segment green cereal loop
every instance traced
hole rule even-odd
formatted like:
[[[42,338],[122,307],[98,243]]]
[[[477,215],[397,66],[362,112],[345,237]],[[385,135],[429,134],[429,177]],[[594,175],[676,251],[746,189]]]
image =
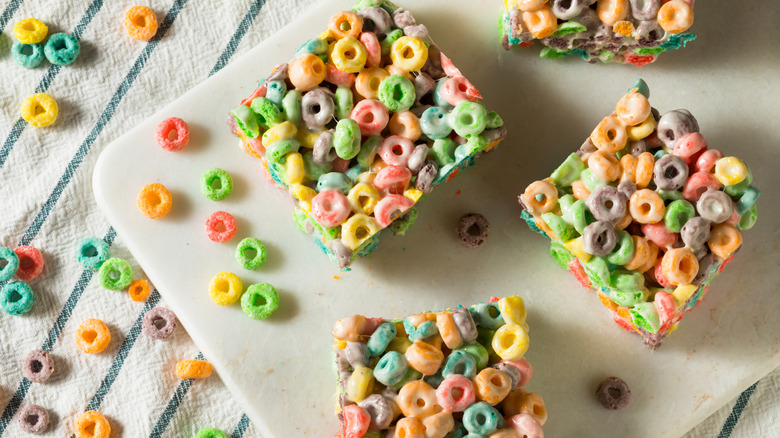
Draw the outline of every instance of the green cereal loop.
[[[571,153],[566,159],[550,176],[554,184],[561,187],[571,186],[573,182],[579,179],[582,172],[585,168],[585,165],[576,153]]]
[[[260,132],[256,117],[252,111],[246,105],[239,105],[239,106],[231,110],[231,115],[232,114],[238,127],[247,138],[256,138]]]
[[[241,297],[241,306],[244,313],[252,319],[258,320],[262,320],[267,318],[277,310],[279,305],[279,297],[277,292],[273,286],[267,283],[260,284],[252,284]]]
[[[608,262],[614,265],[624,265],[631,260],[635,252],[635,247],[634,242],[630,234],[624,230],[616,230],[617,242],[614,250],[605,257]]]
[[[296,223],[298,229],[303,232],[308,234],[310,232],[307,230],[306,223],[308,218],[305,212],[301,209],[296,207],[293,212],[293,217]]]
[[[20,282],[11,282],[0,288],[0,305],[6,313],[13,316],[17,316],[25,314],[31,310],[35,301],[35,296],[31,288],[26,283]]]
[[[104,240],[93,237],[81,239],[78,245],[76,252],[77,261],[86,269],[91,270],[98,270],[106,260],[110,257],[109,250],[109,246]]]
[[[298,89],[288,90],[282,101],[282,105],[285,117],[289,121],[297,125],[302,121],[301,110],[302,94]]]
[[[383,140],[381,136],[376,135],[370,137],[363,143],[357,156],[357,160],[358,164],[366,168],[368,168],[372,165],[377,152]]]
[[[656,333],[660,327],[660,318],[654,303],[639,303],[630,309],[630,314],[635,325],[642,328],[651,333]]]
[[[615,290],[611,290],[608,297],[617,305],[625,307],[631,307],[645,302],[648,294],[647,291],[641,290],[629,291]]]
[[[568,264],[571,260],[575,258],[559,241],[551,240],[550,252],[554,259],[556,260],[557,264],[563,268],[568,268]]]
[[[0,260],[5,260],[6,264],[0,268],[0,282],[8,280],[14,276],[18,269],[20,264],[19,259],[15,252],[9,248],[5,247],[0,247]]]
[[[679,191],[675,190],[667,190],[659,189],[655,191],[659,194],[659,196],[665,201],[672,201],[683,200],[684,198],[683,194]]]
[[[348,119],[353,108],[353,97],[352,93],[349,88],[343,86],[339,86],[335,93],[336,115],[338,119]]]
[[[584,169],[580,175],[581,179],[588,190],[592,192],[597,188],[603,185],[607,185],[607,181],[601,179],[594,175],[590,169]]]
[[[645,279],[642,273],[625,269],[617,269],[609,275],[609,285],[611,289],[626,291],[643,290],[645,287]]]
[[[433,146],[431,152],[439,167],[454,163],[455,161],[454,153],[457,146],[456,142],[450,138],[445,138],[441,139],[438,139],[433,142]]]
[[[503,126],[504,122],[500,115],[494,111],[487,113],[486,120],[486,129],[492,129],[497,128]]]
[[[559,207],[561,211],[561,218],[568,223],[573,225],[573,221],[571,215],[571,205],[575,202],[575,198],[570,194],[566,194],[559,197],[558,201]]]
[[[696,216],[696,211],[693,205],[689,201],[682,199],[684,200],[677,200],[672,202],[667,206],[664,220],[664,224],[668,230],[678,234],[687,221]]]
[[[421,373],[410,366],[407,369],[404,375],[400,381],[394,385],[390,386],[397,389],[399,389],[407,383],[414,380],[418,380],[423,377],[422,373]]]
[[[227,438],[226,434],[222,430],[215,428],[204,428],[197,432],[196,438]]]
[[[557,49],[550,47],[544,47],[540,53],[540,57],[544,58],[555,59],[561,59],[565,57],[568,53],[568,51],[561,51]]]
[[[358,155],[361,147],[361,135],[359,126],[355,121],[349,118],[345,118],[338,121],[335,130],[333,141],[334,148],[338,157],[347,160],[351,159]]]
[[[577,237],[578,235],[574,227],[564,221],[562,217],[550,212],[542,214],[542,219],[550,228],[560,242],[566,242]]]
[[[385,38],[380,42],[380,47],[382,56],[390,55],[390,50],[393,43],[399,39],[404,35],[402,29],[395,29],[387,34]]]
[[[638,78],[633,85],[627,92],[632,92],[630,91],[635,90],[644,96],[649,99],[650,93],[649,87],[643,79]]]
[[[304,164],[305,178],[310,180],[317,181],[323,175],[330,172],[332,168],[332,164],[327,162],[325,163],[320,163],[314,160],[312,151],[308,151],[302,154]]]
[[[283,158],[289,153],[298,151],[301,146],[299,141],[294,138],[287,138],[289,139],[279,140],[272,143],[266,148],[266,160],[270,163],[281,163]]]
[[[284,117],[278,107],[270,100],[260,96],[251,101],[250,108],[256,115],[260,126],[266,129],[284,121]]]
[[[404,214],[392,222],[390,227],[394,234],[400,235],[404,235],[407,230],[412,227],[416,220],[418,215],[418,211],[416,208],[412,207]]]
[[[484,136],[476,135],[468,138],[466,142],[456,147],[454,154],[455,159],[458,164],[469,158],[473,157],[483,150],[488,144],[487,140]]]
[[[214,201],[219,201],[224,199],[232,193],[233,186],[232,179],[228,173],[225,170],[217,168],[212,168],[203,174],[200,181],[202,194],[207,198]],[[217,180],[219,183],[219,188],[214,188],[214,184]]]
[[[585,262],[580,260],[582,266],[593,284],[599,286],[607,286],[610,276],[610,272],[607,264],[604,258],[600,257],[592,257],[589,261]]]
[[[558,26],[557,30],[551,35],[554,37],[558,37],[573,33],[581,32],[587,30],[585,26],[578,22],[574,21],[565,22]]]
[[[378,91],[378,98],[382,104],[386,106],[389,111],[394,112],[400,112],[408,110],[414,104],[416,96],[413,84],[406,77],[399,75],[390,75],[380,83]]]
[[[102,287],[109,290],[120,290],[128,286],[132,282],[133,276],[132,270],[128,262],[119,258],[112,258],[103,263],[98,272],[98,279]]]
[[[487,125],[487,112],[484,106],[475,102],[471,102],[467,100],[462,100],[450,113],[448,119],[450,125],[458,135],[465,138],[482,133]]]
[[[577,200],[571,204],[571,219],[576,231],[580,234],[584,234],[584,230],[588,225],[594,221],[593,217],[588,208],[585,200]]]
[[[259,268],[264,264],[266,257],[266,249],[263,243],[258,239],[249,237],[242,240],[238,245],[236,251],[236,259],[246,270],[253,270]],[[246,252],[251,250],[256,252],[255,257],[249,258],[246,254]]]
[[[463,350],[472,355],[477,363],[477,369],[480,370],[486,367],[488,363],[489,359],[489,354],[486,348],[478,343],[467,344],[467,345],[456,348],[455,350]]]
[[[738,226],[740,230],[748,230],[752,228],[755,224],[757,220],[757,204],[753,204],[751,208],[741,216],[739,221]]]

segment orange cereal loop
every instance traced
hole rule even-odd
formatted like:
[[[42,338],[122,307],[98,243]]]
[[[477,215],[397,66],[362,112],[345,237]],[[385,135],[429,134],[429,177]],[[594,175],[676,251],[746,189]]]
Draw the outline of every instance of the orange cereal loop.
[[[507,373],[496,368],[488,367],[479,372],[474,379],[475,389],[477,399],[485,402],[493,406],[501,402],[508,395],[512,388],[511,379]]]
[[[152,39],[156,33],[158,28],[158,24],[157,19],[152,9],[146,6],[134,6],[126,11],[124,22],[125,28],[129,36],[137,40],[148,41]]]
[[[617,180],[621,174],[621,167],[620,163],[614,154],[606,152],[602,150],[598,150],[590,155],[587,162],[589,167],[594,175],[601,179],[609,182]]]
[[[524,12],[522,15],[523,22],[529,32],[537,39],[545,38],[553,34],[557,28],[557,19],[552,10],[551,5],[543,5],[540,9],[530,12]]]
[[[635,178],[634,182],[636,183],[638,189],[642,189],[648,186],[653,177],[654,167],[654,157],[652,153],[648,152],[642,152],[637,158]]]
[[[78,346],[84,353],[93,354],[99,353],[107,347],[111,339],[110,331],[103,321],[96,319],[87,319],[81,323],[76,333],[76,342]]]
[[[590,139],[595,146],[599,149],[609,153],[615,153],[626,147],[627,139],[626,126],[622,121],[613,115],[604,118],[594,130],[591,134]]]
[[[311,53],[307,53],[291,61],[288,67],[288,77],[295,88],[303,92],[311,90],[321,83],[325,79],[327,72],[324,62],[317,56]]]
[[[201,360],[185,360],[177,363],[175,371],[176,374],[179,378],[183,379],[206,378],[210,376],[212,372],[212,366],[209,362]]]
[[[610,310],[616,310],[619,306],[611,300],[607,295],[600,291],[597,292],[598,297],[602,304],[604,306]],[[635,237],[637,236],[632,236]]]
[[[621,157],[620,162],[622,173],[621,172],[620,182],[630,182],[634,183],[636,179],[637,158],[630,154],[628,154]]]
[[[623,20],[628,16],[629,8],[629,0],[598,0],[596,11],[600,20],[606,25],[610,27],[614,26],[619,21]]]
[[[626,210],[626,212],[623,218],[619,222],[615,224],[615,229],[618,230],[622,230],[626,228],[632,223],[633,219],[633,218],[628,210]]]
[[[635,27],[631,22],[627,21],[617,21],[613,26],[613,32],[620,35],[627,37],[631,37],[635,31]]]
[[[363,20],[356,13],[349,11],[341,11],[331,17],[328,28],[330,36],[337,39],[347,37],[358,38],[363,28]]]
[[[635,248],[634,255],[630,261],[623,266],[629,270],[636,270],[648,263],[648,260],[650,256],[650,249],[648,241],[643,237],[631,235]]]
[[[689,247],[677,248],[668,250],[664,255],[661,262],[661,269],[663,274],[670,283],[676,286],[682,284],[690,284],[698,273],[699,267],[698,260]]]
[[[515,3],[516,5],[521,11],[528,12],[537,10],[543,7],[547,2],[547,0],[517,0]]]
[[[150,288],[148,282],[143,279],[139,279],[132,282],[129,287],[128,291],[130,296],[133,301],[144,301],[148,296],[150,292]]]
[[[526,188],[525,192],[521,195],[521,199],[529,213],[535,216],[540,216],[541,214],[553,211],[556,207],[558,203],[558,192],[556,187],[551,183],[544,181],[535,181]]]
[[[172,198],[170,193],[165,186],[159,183],[155,183],[145,186],[140,192],[137,199],[138,208],[147,216],[152,219],[157,219],[163,217],[170,211],[172,204]]]
[[[733,254],[742,244],[742,236],[735,226],[729,223],[726,222],[713,226],[710,237],[707,243],[712,253],[725,260]]]
[[[648,271],[654,267],[657,262],[658,256],[660,251],[658,247],[654,242],[648,241],[649,254],[647,260],[644,265],[639,266],[638,271],[644,273]]]
[[[693,24],[694,18],[694,14],[693,9],[689,3],[683,0],[671,0],[663,5],[659,10],[657,16],[657,20],[659,24],[666,32],[673,33],[680,33],[686,31]]]
[[[388,128],[392,134],[406,138],[413,142],[419,139],[422,134],[419,118],[410,111],[402,111],[394,114],[389,121]]]
[[[74,424],[74,430],[73,432],[76,438],[108,438],[111,433],[111,428],[107,419],[100,413],[96,411],[87,411],[77,418]]]
[[[616,106],[616,114],[618,118],[628,126],[634,126],[639,124],[646,120],[651,114],[651,107],[647,98],[639,92],[633,91],[623,96],[618,102]]]

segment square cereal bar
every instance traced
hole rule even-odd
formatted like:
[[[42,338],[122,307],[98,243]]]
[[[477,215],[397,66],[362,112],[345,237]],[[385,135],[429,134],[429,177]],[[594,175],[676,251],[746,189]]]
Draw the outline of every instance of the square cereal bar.
[[[425,26],[417,23],[410,12],[380,0],[362,0],[351,10],[336,13],[323,33],[305,42],[291,60],[277,66],[241,104],[232,110],[229,120],[245,151],[257,158],[275,184],[290,193],[295,204],[294,215],[300,229],[311,234],[324,252],[344,270],[356,257],[368,255],[377,245],[381,234],[387,229],[402,235],[416,220],[415,204],[436,186],[452,178],[459,170],[471,165],[482,152],[491,150],[504,138],[506,131],[498,114],[489,111],[480,103],[481,95],[432,41]]]
[[[532,377],[532,367],[523,357],[529,346],[525,307],[521,296],[509,296],[501,299],[493,298],[488,302],[436,312],[427,312],[398,319],[368,318],[357,314],[337,321],[333,328],[335,369],[338,379],[338,413],[341,425],[338,437],[384,437],[407,438],[482,436],[543,438],[542,427],[548,417],[544,402],[538,394],[529,392],[523,388]]]
[[[695,118],[686,110],[672,110],[661,115],[649,105],[647,85],[641,80],[618,102],[614,112],[603,119],[578,151],[572,154],[546,179],[532,183],[519,198],[523,217],[531,228],[551,239],[551,253],[560,265],[568,268],[584,286],[594,289],[602,303],[610,310],[615,322],[626,330],[639,333],[646,344],[655,350],[689,310],[702,299],[714,277],[721,272],[742,244],[742,231],[752,228],[757,218],[756,202],[761,192],[752,186],[753,178],[750,169],[739,159],[708,146]]]

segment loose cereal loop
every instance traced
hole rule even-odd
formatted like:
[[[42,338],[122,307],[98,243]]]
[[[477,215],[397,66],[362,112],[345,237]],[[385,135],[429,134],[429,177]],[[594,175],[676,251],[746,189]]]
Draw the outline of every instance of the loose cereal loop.
[[[488,220],[483,215],[475,213],[463,215],[458,222],[456,229],[456,233],[458,238],[464,246],[471,248],[482,246],[486,242],[489,235],[490,227]]]
[[[102,264],[102,265],[98,272],[98,279],[102,287],[106,289],[115,291],[123,289],[131,284],[133,275],[132,270],[128,262],[120,258],[111,258]]]
[[[76,419],[74,426],[74,433],[76,438],[108,438],[111,433],[111,427],[107,419],[100,413],[96,411],[87,411]]]
[[[259,239],[253,238],[245,238],[238,244],[236,251],[236,259],[246,270],[253,270],[259,268],[264,264],[266,257],[266,249],[263,243]],[[254,251],[254,255],[250,254]]]
[[[14,252],[18,258],[19,262],[19,266],[15,276],[20,280],[25,281],[31,281],[38,277],[41,273],[44,267],[44,260],[39,250],[31,246],[21,246],[14,249]]]
[[[15,275],[19,267],[19,258],[15,252],[9,248],[5,247],[0,247],[0,282],[7,281]]]
[[[23,376],[32,382],[38,383],[42,383],[48,380],[51,376],[54,370],[53,361],[50,353],[44,350],[32,350],[25,358],[22,364],[22,372]]]
[[[104,240],[94,237],[89,237],[81,240],[78,245],[76,252],[77,261],[86,269],[91,270],[98,270],[109,257],[109,246]]]
[[[44,47],[44,53],[47,59],[50,63],[63,66],[68,65],[74,62],[80,53],[80,44],[77,38],[69,34],[63,33],[58,33],[51,36],[46,43]]]
[[[241,298],[241,305],[242,309],[246,315],[253,319],[260,320],[266,319],[278,309],[279,303],[279,298],[278,293],[274,287],[266,282],[262,284],[254,284],[250,286]]]
[[[197,433],[195,438],[227,438],[227,436],[222,430],[215,428],[203,428]]]
[[[37,93],[24,100],[20,110],[22,118],[31,125],[37,127],[45,127],[51,125],[56,121],[58,114],[58,106],[56,100],[46,93]]]
[[[236,225],[234,217],[225,211],[217,211],[209,216],[205,224],[205,229],[209,239],[215,242],[223,242],[232,238],[236,231]]]
[[[175,372],[178,377],[182,379],[207,378],[212,374],[212,366],[209,362],[200,360],[185,360],[177,363],[176,365]]]
[[[36,44],[42,42],[48,34],[48,27],[40,20],[33,18],[27,18],[16,23],[14,27],[14,35],[19,42],[23,44]]]
[[[631,392],[627,384],[622,379],[615,377],[609,377],[600,383],[596,391],[596,395],[600,403],[606,408],[612,410],[616,410],[621,409],[628,405],[631,399]]]
[[[7,314],[17,316],[25,314],[30,311],[35,301],[35,296],[32,290],[26,283],[18,282],[9,282],[0,289],[0,305]]]
[[[155,307],[147,312],[144,316],[142,322],[142,329],[146,335],[154,339],[165,339],[172,335],[177,326],[176,317],[174,313],[168,309],[160,307]]]
[[[17,41],[13,43],[11,51],[14,59],[21,67],[30,69],[34,68],[41,64],[44,58],[44,50],[42,44],[22,44]]]
[[[134,281],[129,285],[128,292],[132,300],[138,302],[146,300],[150,292],[150,287],[147,280],[143,279],[139,279]]]
[[[182,119],[175,117],[170,117],[159,124],[156,131],[156,136],[158,144],[164,149],[173,152],[179,151],[186,147],[189,141],[190,133],[187,123]]]
[[[76,344],[84,353],[91,354],[99,353],[107,347],[111,339],[110,331],[103,321],[96,319],[87,319],[81,323],[76,333]]]
[[[152,9],[146,6],[134,6],[126,11],[124,23],[125,28],[129,36],[137,40],[148,41],[152,39],[156,33],[158,28],[158,24],[157,19]]]
[[[235,274],[228,272],[221,272],[211,279],[209,286],[209,296],[217,305],[229,305],[239,300],[243,291],[242,281]]]
[[[24,431],[31,434],[41,434],[47,430],[50,422],[49,415],[46,409],[38,405],[28,405],[20,410],[19,417],[19,426]]]
[[[233,187],[232,179],[228,173],[225,170],[217,168],[212,168],[204,173],[201,178],[201,191],[206,198],[215,201],[219,201],[225,199],[232,193]]]
[[[155,183],[145,186],[140,192],[137,199],[138,208],[147,216],[152,219],[157,219],[163,217],[170,211],[172,204],[172,198],[170,193],[164,185],[159,183]]]

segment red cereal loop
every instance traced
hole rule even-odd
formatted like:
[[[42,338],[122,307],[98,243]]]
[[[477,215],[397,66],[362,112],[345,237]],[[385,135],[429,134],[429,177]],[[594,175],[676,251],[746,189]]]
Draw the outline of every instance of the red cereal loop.
[[[585,272],[578,259],[575,257],[568,263],[568,267],[570,271],[574,274],[575,278],[579,281],[582,286],[586,288],[591,288],[591,283],[589,278]]]
[[[19,267],[15,275],[20,280],[25,281],[29,281],[34,279],[40,275],[44,266],[44,261],[39,250],[31,246],[21,246],[14,249],[14,251],[19,259]]]
[[[209,239],[215,242],[223,242],[232,238],[236,231],[236,225],[234,217],[225,211],[217,211],[209,216],[205,225],[207,235]]]
[[[647,55],[643,56],[632,54],[625,54],[625,61],[638,67],[641,67],[645,65],[653,62],[657,57],[653,55]]]
[[[188,124],[181,119],[176,117],[172,117],[164,120],[157,128],[156,135],[158,144],[164,149],[173,152],[180,151],[188,144],[190,134]]]

